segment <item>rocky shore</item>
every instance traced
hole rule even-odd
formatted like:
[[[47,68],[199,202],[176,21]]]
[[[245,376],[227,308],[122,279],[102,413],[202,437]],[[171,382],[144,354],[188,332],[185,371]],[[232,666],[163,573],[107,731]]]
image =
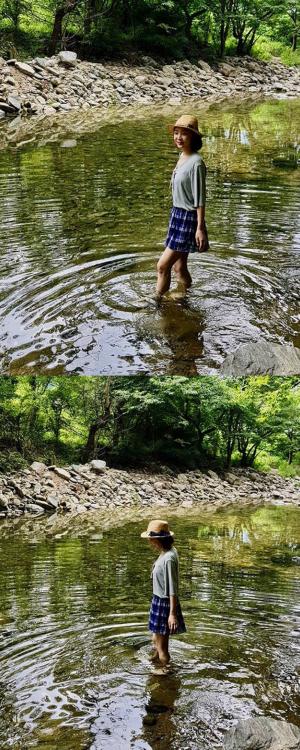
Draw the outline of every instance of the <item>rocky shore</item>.
[[[177,509],[217,510],[233,504],[241,506],[254,505],[277,505],[288,504],[300,507],[300,479],[284,479],[275,472],[268,473],[259,473],[251,469],[234,469],[222,476],[209,469],[206,473],[196,470],[179,473],[168,467],[158,467],[155,471],[143,470],[123,470],[107,467],[104,461],[95,461],[85,465],[73,465],[63,468],[54,465],[49,467],[39,462],[33,462],[30,468],[8,475],[0,475],[0,518],[16,518],[25,514],[38,515],[49,513],[58,516],[69,514],[76,516],[93,511],[124,512],[133,508],[144,511],[155,506]]]
[[[4,120],[8,117],[39,115],[44,117],[79,109],[86,110],[96,107],[107,107],[115,105],[167,103],[177,105],[188,99],[220,101],[224,98],[258,96],[282,98],[300,96],[300,68],[287,67],[277,60],[268,63],[248,57],[240,58],[229,57],[218,63],[211,65],[200,59],[194,64],[187,60],[164,65],[150,57],[140,56],[139,64],[132,64],[127,61],[98,63],[78,60],[76,53],[66,51],[50,58],[37,57],[26,62],[21,62],[15,59],[5,60],[0,57],[0,119]]]

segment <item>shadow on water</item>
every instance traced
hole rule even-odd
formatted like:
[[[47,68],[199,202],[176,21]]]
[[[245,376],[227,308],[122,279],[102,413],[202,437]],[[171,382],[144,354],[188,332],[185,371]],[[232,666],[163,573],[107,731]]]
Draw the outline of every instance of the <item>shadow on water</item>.
[[[174,515],[170,520],[175,531],[181,566],[181,601],[188,632],[171,639],[171,670],[162,675],[150,660],[151,642],[147,629],[151,588],[150,573],[154,552],[139,539],[145,521],[132,522],[106,530],[96,513],[77,523],[71,521],[67,533],[53,533],[48,519],[16,519],[16,523],[0,522],[0,555],[5,564],[0,567],[0,647],[1,691],[0,750],[47,750],[103,750],[109,748],[124,750],[200,750],[218,750],[222,745],[224,734],[237,720],[260,715],[286,720],[299,726],[299,671],[300,509],[261,507],[242,511],[234,509],[191,516]]]
[[[165,127],[179,112],[154,106],[137,121],[132,117],[107,121],[95,111],[70,119],[70,133],[66,132],[68,118],[64,118],[64,136],[44,123],[34,144],[0,152],[0,208],[1,230],[0,292],[2,372],[14,374],[34,372],[105,374],[216,372],[228,353],[235,351],[238,345],[263,338],[276,343],[289,342],[299,346],[299,177],[296,165],[299,100],[250,103],[213,104],[202,111],[194,103],[204,134],[203,156],[208,166],[208,217],[211,251],[189,259],[194,283],[188,297],[189,312],[180,304],[165,307],[159,318],[151,305],[155,283],[155,265],[164,245],[170,207],[169,178],[177,157]]]

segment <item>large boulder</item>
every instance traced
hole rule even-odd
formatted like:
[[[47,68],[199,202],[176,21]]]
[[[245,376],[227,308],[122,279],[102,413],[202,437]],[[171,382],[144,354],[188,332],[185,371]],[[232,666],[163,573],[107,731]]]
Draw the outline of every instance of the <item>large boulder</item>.
[[[43,475],[47,468],[46,464],[42,463],[43,462],[34,461],[31,465],[31,469],[40,476]]]
[[[92,470],[96,473],[103,473],[106,469],[106,462],[102,460],[92,460],[91,462],[91,466]]]
[[[246,375],[254,375],[267,374],[279,376],[288,376],[300,374],[300,349],[294,347],[288,344],[276,344],[263,340],[242,345],[233,353],[228,355],[223,362],[220,369],[220,374],[230,377]]]
[[[68,67],[74,67],[76,64],[77,59],[77,55],[75,52],[67,51],[62,51],[58,54],[59,62],[62,64]]]
[[[223,746],[223,750],[300,750],[300,729],[296,726],[284,721],[275,720],[268,717],[258,717],[240,721],[226,734]]]

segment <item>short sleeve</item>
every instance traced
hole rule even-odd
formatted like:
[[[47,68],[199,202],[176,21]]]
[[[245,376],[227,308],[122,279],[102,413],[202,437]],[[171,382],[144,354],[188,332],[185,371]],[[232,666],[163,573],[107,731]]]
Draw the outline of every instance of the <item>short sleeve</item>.
[[[168,559],[165,564],[165,578],[166,576],[165,585],[165,590],[166,596],[174,596],[172,595],[178,596],[178,568],[175,559]]]
[[[191,187],[193,198],[195,208],[205,205],[206,201],[206,168],[205,164],[201,159],[201,162],[197,162],[193,165],[191,173]]]

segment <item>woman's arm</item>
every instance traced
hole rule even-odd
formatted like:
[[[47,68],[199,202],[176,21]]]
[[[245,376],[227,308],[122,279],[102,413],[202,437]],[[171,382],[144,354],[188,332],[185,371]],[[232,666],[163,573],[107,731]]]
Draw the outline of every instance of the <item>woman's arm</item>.
[[[197,211],[197,229],[195,235],[196,244],[197,244],[199,252],[207,251],[209,247],[205,217],[206,191],[206,167],[203,161],[193,164],[191,175],[191,186],[194,202],[194,206]]]
[[[197,207],[197,228],[195,237],[197,246],[198,246],[199,252],[203,252],[208,250],[209,245],[208,241],[207,230],[205,220],[205,205]]]
[[[168,620],[168,625],[171,633],[176,631],[178,626],[178,623],[176,614],[177,598],[175,595],[171,595],[170,598],[170,612]]]

